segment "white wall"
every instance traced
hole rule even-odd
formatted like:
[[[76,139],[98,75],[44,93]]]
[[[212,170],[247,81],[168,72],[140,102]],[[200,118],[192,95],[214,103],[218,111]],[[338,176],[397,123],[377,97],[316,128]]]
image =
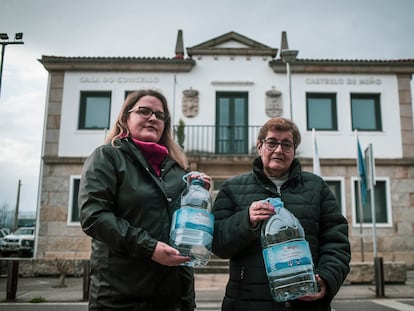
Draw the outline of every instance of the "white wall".
[[[298,150],[303,157],[312,157],[313,149],[312,132],[306,130],[306,92],[331,92],[337,94],[338,131],[333,132],[319,131],[316,134],[320,158],[356,158],[356,147],[355,136],[352,131],[350,93],[380,93],[382,132],[358,132],[359,140],[363,150],[372,142],[375,158],[402,158],[402,147],[399,102],[397,80],[395,76],[389,75],[340,75],[336,74],[330,75],[309,75],[299,74],[292,77],[293,100],[295,121],[301,129],[303,143]]]
[[[217,60],[210,56],[205,56],[200,59],[196,59],[197,63],[191,74],[180,74],[177,78],[177,102],[181,105],[182,95],[182,90],[191,88],[199,91],[199,99],[200,107],[198,116],[194,118],[183,118],[186,124],[191,125],[215,125],[216,91],[222,91],[245,92],[249,93],[249,125],[262,125],[268,118],[265,113],[265,92],[271,90],[272,86],[279,86],[278,77],[274,74],[269,65],[270,58],[254,57],[248,58],[240,56],[233,59],[228,56],[220,56]],[[181,115],[181,106],[177,107],[177,114]]]
[[[112,91],[110,127],[113,124],[117,117],[124,100],[125,91],[135,90],[141,88],[152,88],[160,90],[166,95],[167,99],[173,97],[173,75],[160,73],[101,73],[89,72],[81,73],[65,73],[63,100],[62,98],[62,104],[61,127],[59,141],[59,156],[78,157],[87,156],[99,145],[103,143],[105,132],[104,130],[77,130],[78,117],[80,101],[80,91]]]
[[[275,74],[269,66],[270,58],[256,57],[237,57],[221,56],[217,58],[210,56],[195,58],[196,64],[190,73],[104,73],[88,72],[82,73],[74,72],[65,74],[59,150],[59,156],[79,157],[89,155],[95,147],[103,142],[105,130],[77,130],[78,115],[80,98],[80,91],[93,90],[112,91],[112,97],[110,126],[112,125],[118,114],[124,98],[125,91],[143,88],[154,88],[162,91],[169,102],[173,123],[177,124],[181,117],[187,125],[215,125],[216,91],[240,91],[249,93],[249,125],[262,125],[268,118],[265,112],[265,93],[274,87],[282,93],[282,100],[285,106],[284,111],[285,116],[289,117],[287,78],[285,74]],[[375,158],[402,158],[401,134],[396,76],[388,75],[292,74],[292,96],[294,115],[293,119],[298,125],[302,134],[302,143],[298,150],[300,157],[313,157],[312,132],[306,130],[306,92],[331,92],[337,94],[338,119],[339,130],[334,132],[317,132],[317,139],[320,158],[355,158],[356,152],[355,136],[351,129],[350,93],[380,93],[383,132],[360,132],[359,137],[362,148],[365,149],[369,143],[373,144]],[[192,118],[183,118],[181,110],[183,91],[190,88],[199,91],[199,116]]]

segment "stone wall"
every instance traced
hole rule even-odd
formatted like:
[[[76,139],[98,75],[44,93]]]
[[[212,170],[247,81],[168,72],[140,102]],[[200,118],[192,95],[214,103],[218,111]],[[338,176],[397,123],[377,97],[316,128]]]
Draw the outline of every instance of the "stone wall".
[[[67,276],[71,276],[78,277],[83,275],[85,269],[87,269],[88,260],[68,259],[25,259],[21,259],[18,266],[19,272],[19,276],[24,277],[54,276],[57,276],[64,272]],[[0,261],[2,274],[5,274],[7,270],[8,264],[11,261],[3,257]]]
[[[347,277],[345,283],[348,284],[371,284],[375,283],[375,268],[373,262],[355,262],[351,264],[351,268],[350,272]],[[407,265],[403,262],[383,262],[383,277],[384,283],[397,284],[404,284],[407,279]]]
[[[68,205],[70,176],[80,174],[82,163],[81,159],[73,159],[69,160],[60,159],[55,161],[45,161],[42,182],[42,197],[38,220],[38,228],[36,259],[49,259],[60,258],[81,260],[90,258],[90,238],[82,230],[79,225],[68,225]],[[392,226],[377,228],[377,244],[378,256],[383,257],[385,262],[405,262],[408,269],[414,269],[414,208],[414,191],[414,168],[408,163],[396,168],[391,161],[380,160],[377,166],[377,176],[389,176],[390,180],[391,210]],[[340,175],[345,177],[344,183],[345,208],[348,221],[353,263],[373,261],[373,245],[372,228],[364,228],[362,237],[364,244],[364,255],[361,254],[361,236],[359,226],[352,226],[352,200],[350,184],[350,180],[357,172],[353,162],[330,161],[322,160],[324,173],[328,176]],[[191,157],[192,169],[206,172],[215,179],[222,179],[241,171],[247,171],[252,159],[248,157],[220,157],[209,159]],[[301,159],[305,170],[311,170],[311,159]]]
[[[50,276],[57,276],[61,272],[57,264],[59,260],[35,259],[23,259],[19,261],[19,275],[23,277]],[[355,263],[351,263],[351,269],[345,281],[345,284],[371,284],[375,283],[375,279],[374,262],[357,262]],[[407,280],[407,265],[403,262],[383,262],[383,277],[384,283],[393,284],[404,284]],[[65,261],[65,272],[67,276],[73,276],[78,277],[83,276],[85,270],[88,270],[88,260],[68,259],[64,260],[59,258],[60,262]],[[197,270],[200,273],[216,273],[207,269]],[[1,261],[2,269],[4,272],[7,263],[6,259]],[[221,264],[219,273],[226,273],[223,264]]]

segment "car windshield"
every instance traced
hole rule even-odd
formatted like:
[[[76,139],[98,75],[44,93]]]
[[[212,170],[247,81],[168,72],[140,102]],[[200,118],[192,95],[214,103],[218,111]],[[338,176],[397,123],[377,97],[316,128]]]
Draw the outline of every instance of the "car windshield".
[[[33,233],[33,229],[29,228],[21,228],[17,229],[14,233],[16,235],[32,235]]]

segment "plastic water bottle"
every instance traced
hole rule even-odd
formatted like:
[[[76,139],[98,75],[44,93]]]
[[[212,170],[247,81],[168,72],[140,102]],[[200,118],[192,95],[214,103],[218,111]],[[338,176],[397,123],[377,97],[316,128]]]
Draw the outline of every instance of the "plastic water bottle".
[[[183,265],[196,267],[206,265],[210,259],[212,246],[214,222],[214,217],[211,211],[212,200],[209,191],[202,187],[204,183],[202,179],[193,179],[184,191],[181,196],[180,208],[173,213],[172,222],[170,233],[170,245],[179,250],[181,255],[192,257],[191,261],[187,262]],[[186,177],[191,173],[184,175],[183,179],[186,181]]]
[[[271,292],[273,299],[278,302],[292,300],[307,294],[312,294],[318,292],[318,287],[313,270],[313,261],[309,245],[305,238],[304,230],[299,221],[292,213],[285,208],[283,202],[278,198],[269,198],[265,200],[274,205],[276,213],[263,224],[261,234],[261,241],[265,266]]]

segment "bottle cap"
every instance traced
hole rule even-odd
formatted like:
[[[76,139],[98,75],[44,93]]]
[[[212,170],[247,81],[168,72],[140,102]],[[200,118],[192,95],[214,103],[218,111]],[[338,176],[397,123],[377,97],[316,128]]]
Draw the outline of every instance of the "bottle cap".
[[[270,197],[266,199],[263,201],[269,202],[272,206],[276,208],[279,207],[283,207],[284,205],[280,198],[281,197],[272,198],[274,197]]]
[[[200,176],[200,178],[192,179],[190,182],[189,177],[189,176],[194,175],[201,175],[201,173],[197,171],[192,171],[186,174],[182,177],[183,181],[187,184],[188,187],[190,184],[195,185],[199,185],[204,186],[204,182]],[[196,180],[198,180],[198,182],[196,183],[193,182]]]
[[[192,179],[191,184],[194,185],[198,185],[202,186],[204,185],[204,181],[201,179]]]

